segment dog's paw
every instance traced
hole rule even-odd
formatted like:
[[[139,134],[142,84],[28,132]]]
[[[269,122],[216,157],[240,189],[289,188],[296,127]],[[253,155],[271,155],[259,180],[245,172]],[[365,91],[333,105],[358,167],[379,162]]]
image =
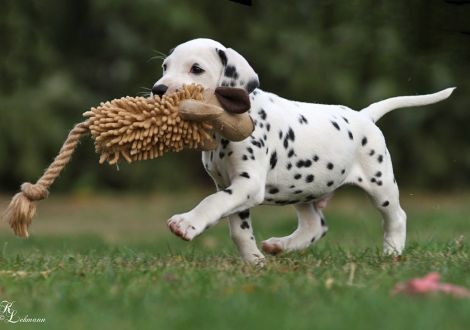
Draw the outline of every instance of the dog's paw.
[[[267,253],[272,255],[276,255],[282,252],[283,252],[283,247],[279,238],[271,238],[267,240],[262,242],[262,250]]]
[[[170,219],[168,220],[167,224],[171,231],[177,236],[187,241],[191,241],[195,237],[199,235],[203,231],[197,229],[197,227],[192,224],[184,215],[175,215]]]

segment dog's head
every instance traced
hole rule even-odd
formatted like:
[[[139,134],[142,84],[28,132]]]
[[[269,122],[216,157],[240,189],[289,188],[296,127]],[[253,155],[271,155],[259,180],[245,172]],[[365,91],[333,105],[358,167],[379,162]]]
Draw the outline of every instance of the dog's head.
[[[182,44],[173,49],[168,57],[166,57],[162,65],[163,71],[163,76],[155,84],[152,89],[152,96],[157,95],[170,94],[181,88],[183,84],[189,85],[192,83],[200,84],[207,88],[214,88],[220,86],[225,86],[241,88],[250,93],[259,86],[259,82],[257,74],[243,57],[232,49],[226,48],[218,42],[208,39],[195,39]]]

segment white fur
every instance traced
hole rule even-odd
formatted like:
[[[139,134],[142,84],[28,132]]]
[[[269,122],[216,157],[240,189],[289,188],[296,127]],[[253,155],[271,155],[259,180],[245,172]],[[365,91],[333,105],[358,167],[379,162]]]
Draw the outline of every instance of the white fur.
[[[216,183],[218,192],[205,198],[199,205],[189,212],[173,216],[168,222],[170,229],[178,236],[186,240],[191,240],[224,217],[229,217],[230,235],[243,259],[256,263],[264,258],[257,246],[253,234],[249,209],[260,204],[286,205],[292,203],[298,214],[298,229],[289,236],[269,239],[262,244],[263,251],[274,254],[284,251],[291,251],[304,249],[324,236],[328,229],[321,210],[337,190],[347,184],[355,184],[364,189],[373,205],[381,212],[383,219],[385,253],[401,253],[405,245],[406,229],[406,213],[400,208],[398,188],[393,173],[392,164],[382,133],[374,123],[388,111],[398,108],[435,103],[448,97],[453,89],[430,95],[393,98],[373,104],[362,111],[358,112],[342,106],[314,104],[289,101],[273,94],[256,89],[259,78],[245,59],[236,52],[208,39],[196,39],[178,46],[164,61],[166,68],[162,77],[154,86],[165,85],[169,94],[184,84],[197,83],[209,88],[225,85],[244,88],[250,92],[251,108],[249,112],[256,124],[254,133],[242,142],[229,142],[214,133],[220,147],[215,151],[203,152],[202,158],[205,167]],[[191,68],[195,63],[205,71],[201,74],[191,74]],[[226,77],[229,66],[236,69],[236,76]],[[222,62],[220,50],[227,56],[227,64]]]

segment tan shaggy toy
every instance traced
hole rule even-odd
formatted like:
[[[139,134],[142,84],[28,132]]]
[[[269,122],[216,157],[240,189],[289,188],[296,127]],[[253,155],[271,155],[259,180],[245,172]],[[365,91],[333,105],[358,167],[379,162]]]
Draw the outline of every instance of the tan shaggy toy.
[[[254,130],[253,120],[246,112],[251,108],[248,94],[242,89],[226,87],[218,87],[214,89],[206,89],[199,85],[191,84],[172,94],[154,98],[128,97],[107,102],[83,114],[88,120],[76,125],[69,135],[56,158],[36,184],[24,183],[21,187],[21,192],[15,195],[3,215],[18,236],[28,237],[28,228],[36,211],[35,201],[48,197],[48,189],[70,158],[81,136],[90,132],[95,142],[96,152],[101,153],[100,163],[107,161],[112,165],[121,160],[128,162],[150,159],[157,157],[168,151],[177,152],[186,147],[202,150],[213,150],[217,148],[217,142],[211,138],[210,130],[216,132],[230,141],[241,141],[248,137]]]

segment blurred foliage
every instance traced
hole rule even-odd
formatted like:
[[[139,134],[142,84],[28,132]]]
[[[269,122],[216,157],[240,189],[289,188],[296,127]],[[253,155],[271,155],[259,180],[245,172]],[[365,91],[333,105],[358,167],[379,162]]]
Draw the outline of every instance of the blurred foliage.
[[[228,1],[137,0],[133,1],[115,0],[3,0],[0,4],[0,36],[3,44],[0,50],[0,191],[17,190],[20,183],[27,180],[35,182],[59,150],[73,124],[83,120],[81,114],[100,102],[127,95],[146,94],[161,74],[160,52],[165,54],[178,44],[197,37],[212,38],[241,53],[259,74],[262,88],[287,98],[308,102],[344,104],[358,110],[378,100],[394,96],[432,93],[451,86],[459,87],[449,100],[427,107],[402,110],[389,114],[379,122],[393,157],[396,176],[401,186],[438,189],[464,189],[470,186],[469,92],[470,88],[470,6],[461,1],[427,0],[361,0],[351,1],[329,0],[298,0],[292,1],[254,0],[252,8]],[[148,161],[119,166],[99,165],[91,139],[86,136],[52,189],[68,191],[85,191],[97,189],[176,190],[211,182],[200,163],[200,152],[189,150]]]

